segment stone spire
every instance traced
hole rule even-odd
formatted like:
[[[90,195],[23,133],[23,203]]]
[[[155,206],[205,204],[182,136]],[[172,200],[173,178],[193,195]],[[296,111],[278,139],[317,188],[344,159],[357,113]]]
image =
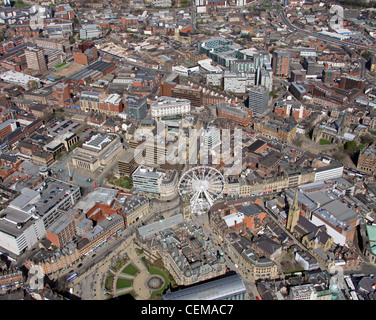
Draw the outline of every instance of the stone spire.
[[[286,227],[288,231],[292,232],[298,221],[300,213],[300,210],[298,202],[298,189],[296,189],[295,197],[294,198],[293,205],[290,207],[288,215],[287,223]]]

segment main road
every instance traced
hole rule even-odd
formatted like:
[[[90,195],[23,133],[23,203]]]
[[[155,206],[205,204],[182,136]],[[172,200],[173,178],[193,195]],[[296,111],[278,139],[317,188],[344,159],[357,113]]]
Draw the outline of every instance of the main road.
[[[288,27],[290,31],[295,33],[296,34],[301,34],[308,37],[314,37],[321,40],[335,45],[349,47],[353,47],[359,49],[366,49],[374,53],[376,53],[376,46],[368,47],[367,46],[349,42],[338,39],[332,38],[325,36],[313,31],[309,31],[299,28],[291,23],[287,17],[283,6],[273,1],[273,6],[279,7],[282,19],[284,24]]]
[[[345,41],[338,39],[332,38],[325,36],[313,31],[309,31],[299,28],[291,23],[287,17],[284,8],[280,4],[273,1],[273,7],[277,6],[280,10],[282,21],[289,29],[292,32],[303,35],[307,37],[314,37],[325,42],[339,46],[343,47],[352,54],[355,54],[358,58],[360,66],[360,78],[366,78],[366,82],[372,85],[376,85],[376,79],[371,76],[367,74],[365,66],[366,60],[361,56],[352,50],[350,48],[362,49],[366,49],[376,55],[376,45],[369,47],[362,45]]]

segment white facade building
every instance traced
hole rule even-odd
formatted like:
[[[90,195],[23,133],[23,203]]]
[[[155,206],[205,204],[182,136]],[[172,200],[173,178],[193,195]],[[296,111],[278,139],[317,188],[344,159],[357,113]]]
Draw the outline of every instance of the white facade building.
[[[165,170],[154,167],[150,167],[141,165],[136,169],[132,175],[133,181],[133,185],[134,189],[138,192],[142,192],[156,194],[160,195],[162,197],[169,197],[177,194],[178,173],[174,170]]]
[[[20,195],[10,202],[7,208],[0,213],[0,252],[8,252],[16,256],[21,255],[25,250],[30,249],[41,239],[45,236],[47,228],[58,219],[62,215],[64,211],[72,207],[79,199],[81,195],[79,187],[60,181],[46,180],[33,189],[23,188]]]
[[[157,99],[150,107],[151,112],[151,116],[156,118],[160,117],[177,115],[188,114],[191,110],[191,104],[190,100],[186,99],[168,97],[162,96]]]
[[[21,86],[27,90],[31,88],[30,84],[35,83],[37,87],[40,88],[41,84],[40,83],[40,79],[35,77],[30,76],[22,73],[10,70],[6,72],[5,72],[0,75],[1,79],[2,80],[6,82],[15,84]]]
[[[304,285],[294,286],[290,288],[290,299],[293,300],[317,300],[317,292],[313,284],[306,284]]]
[[[224,87],[224,91],[228,92],[237,93],[246,93],[248,88],[255,85],[256,79],[256,75],[254,74],[243,74],[229,73],[225,73],[223,79]]]
[[[153,3],[154,7],[165,7],[165,8],[173,6],[172,5],[172,1],[170,0],[153,0]]]
[[[244,214],[241,212],[234,212],[234,213],[227,215],[226,215],[222,218],[225,222],[227,226],[228,227],[230,228],[231,227],[241,223],[244,221]]]
[[[334,162],[333,159],[331,164],[325,167],[318,168],[316,169],[314,182],[327,180],[342,177],[343,173],[344,166],[338,162]]]

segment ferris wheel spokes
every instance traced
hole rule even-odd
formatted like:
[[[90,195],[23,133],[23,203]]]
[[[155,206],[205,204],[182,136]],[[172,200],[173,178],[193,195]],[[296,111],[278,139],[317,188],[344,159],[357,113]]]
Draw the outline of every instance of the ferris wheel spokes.
[[[199,214],[210,208],[216,200],[222,197],[224,189],[224,179],[221,173],[215,168],[208,166],[199,166],[192,168],[185,172],[180,179],[178,186],[180,196],[181,195],[186,194],[189,196],[191,205],[192,212]]]

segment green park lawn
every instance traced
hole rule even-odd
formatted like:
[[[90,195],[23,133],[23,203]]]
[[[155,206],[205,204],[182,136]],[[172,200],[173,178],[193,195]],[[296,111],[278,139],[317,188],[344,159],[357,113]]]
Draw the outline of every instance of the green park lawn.
[[[134,276],[140,271],[132,264],[128,264],[122,271],[122,273],[127,274],[133,276]]]
[[[126,279],[118,278],[116,285],[116,288],[117,290],[127,288],[132,286],[132,280]]]

